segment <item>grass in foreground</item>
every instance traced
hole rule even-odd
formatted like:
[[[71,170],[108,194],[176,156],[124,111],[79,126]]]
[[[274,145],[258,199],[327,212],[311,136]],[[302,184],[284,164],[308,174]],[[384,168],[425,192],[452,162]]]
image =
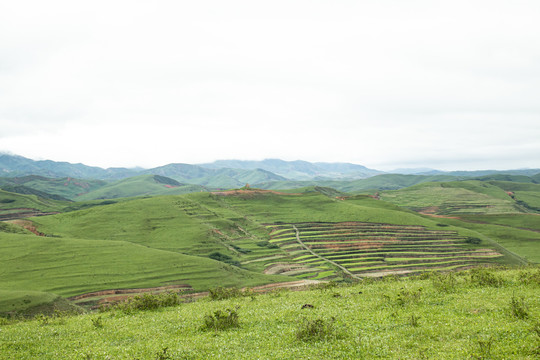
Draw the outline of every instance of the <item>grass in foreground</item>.
[[[232,359],[371,359],[375,358],[402,359],[442,358],[451,359],[536,359],[540,353],[540,271],[537,267],[521,270],[496,271],[483,269],[454,274],[425,276],[421,279],[388,279],[344,287],[327,284],[311,290],[299,292],[279,291],[263,295],[215,300],[208,299],[150,311],[125,312],[121,310],[68,317],[43,317],[30,321],[15,322],[0,319],[0,358],[5,359],[207,359],[211,358]]]

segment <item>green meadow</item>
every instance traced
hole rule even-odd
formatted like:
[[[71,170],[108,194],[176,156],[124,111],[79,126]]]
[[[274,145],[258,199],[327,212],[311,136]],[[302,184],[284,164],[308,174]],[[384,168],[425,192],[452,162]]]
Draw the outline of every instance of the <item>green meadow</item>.
[[[152,303],[148,296],[140,311],[136,308],[114,307],[103,312],[81,315],[63,315],[39,316],[32,320],[0,320],[0,359],[239,359],[520,359],[537,359],[540,354],[540,327],[539,269],[530,267],[516,270],[491,270],[469,271],[445,275],[428,274],[412,278],[388,278],[381,281],[372,280],[350,285],[326,284],[303,291],[276,290],[266,294],[249,294],[213,300],[210,296],[187,304],[182,298],[179,305],[143,310]]]

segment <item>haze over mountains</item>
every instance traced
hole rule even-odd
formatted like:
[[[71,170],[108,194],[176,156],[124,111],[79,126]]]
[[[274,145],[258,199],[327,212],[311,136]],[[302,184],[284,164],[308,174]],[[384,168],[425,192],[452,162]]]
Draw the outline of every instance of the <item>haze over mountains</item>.
[[[60,162],[49,160],[32,160],[21,156],[8,154],[0,154],[0,176],[11,177],[30,175],[38,175],[54,178],[69,177],[104,180],[117,180],[138,175],[150,174],[170,177],[179,181],[217,177],[229,177],[244,182],[280,181],[287,180],[347,180],[363,179],[386,173],[399,174],[426,175],[481,176],[499,173],[530,176],[539,173],[540,169],[492,170],[464,171],[452,171],[448,172],[432,169],[423,168],[415,169],[399,169],[389,172],[385,172],[355,164],[335,162],[336,163],[318,162],[313,163],[301,160],[293,161],[286,161],[278,159],[266,159],[261,161],[229,160],[219,160],[211,163],[199,164],[192,164],[174,163],[150,169],[136,168],[103,168],[76,163]]]
[[[198,165],[175,163],[150,169],[134,168],[104,168],[47,160],[37,161],[19,156],[3,154],[0,158],[0,188],[7,191],[23,194],[31,194],[56,200],[87,200],[126,197],[180,194],[221,189],[239,188],[249,184],[253,187],[271,190],[296,189],[315,186],[332,188],[338,191],[354,193],[398,189],[422,183],[461,180],[468,179],[514,181],[526,183],[540,183],[540,169],[497,171],[459,171],[447,172],[422,169],[412,170],[402,169],[400,173],[385,173],[359,165],[347,163],[330,163],[268,159],[259,161],[223,160]]]

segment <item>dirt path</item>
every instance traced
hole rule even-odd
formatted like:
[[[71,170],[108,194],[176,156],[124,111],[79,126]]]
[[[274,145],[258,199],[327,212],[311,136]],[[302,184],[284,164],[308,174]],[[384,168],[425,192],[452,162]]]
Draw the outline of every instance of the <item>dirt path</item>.
[[[75,302],[79,305],[87,305],[92,309],[96,309],[103,305],[107,305],[124,301],[133,296],[148,293],[157,293],[167,291],[177,291],[177,292],[190,290],[192,286],[186,285],[172,285],[150,288],[120,289],[115,289],[92,292],[79,295],[67,298],[67,300]],[[300,280],[296,281],[269,284],[250,288],[254,293],[266,293],[281,288],[285,288],[293,290],[300,290],[308,286],[324,282],[316,280]],[[178,296],[187,300],[193,300],[205,297],[209,295],[208,291],[205,292],[191,293]]]
[[[298,229],[295,225],[292,225],[296,233],[296,238],[297,242],[311,254],[319,258],[324,261],[329,263],[337,267],[350,276],[357,279],[361,279],[361,278],[355,275],[349,271],[349,270],[333,261],[323,257],[318,254],[314,252],[306,245],[300,240],[300,233]]]

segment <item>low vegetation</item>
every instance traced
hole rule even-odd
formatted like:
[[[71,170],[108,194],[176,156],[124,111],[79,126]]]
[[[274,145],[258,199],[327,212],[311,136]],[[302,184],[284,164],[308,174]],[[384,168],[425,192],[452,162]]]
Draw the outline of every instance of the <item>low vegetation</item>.
[[[206,359],[211,358],[234,359],[272,358],[289,359],[397,359],[443,358],[448,359],[536,359],[540,354],[540,303],[538,299],[539,283],[534,281],[540,269],[530,267],[513,270],[482,269],[482,279],[500,279],[495,287],[491,281],[478,281],[478,271],[464,271],[451,275],[429,274],[408,278],[387,277],[381,280],[367,279],[359,283],[346,285],[335,283],[303,291],[280,291],[256,295],[256,300],[243,296],[226,298],[221,300],[206,298],[193,302],[131,312],[113,311],[83,315],[56,315],[26,320],[0,317],[0,358],[35,359],[135,359]],[[440,281],[449,283],[450,291],[440,289]]]

